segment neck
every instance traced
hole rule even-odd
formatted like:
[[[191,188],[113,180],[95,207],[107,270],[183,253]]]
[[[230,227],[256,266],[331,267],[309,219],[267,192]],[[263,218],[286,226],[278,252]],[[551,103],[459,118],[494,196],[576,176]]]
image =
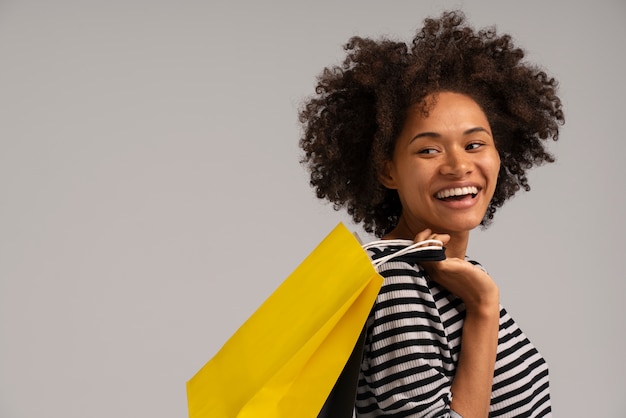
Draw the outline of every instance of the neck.
[[[465,231],[458,233],[449,233],[450,237],[450,241],[446,245],[446,257],[451,258],[456,258],[463,259],[465,258],[469,240],[469,231]]]

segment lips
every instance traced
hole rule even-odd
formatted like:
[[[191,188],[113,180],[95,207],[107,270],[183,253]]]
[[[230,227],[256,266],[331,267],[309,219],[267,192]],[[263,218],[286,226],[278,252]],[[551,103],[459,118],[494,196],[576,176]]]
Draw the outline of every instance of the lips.
[[[478,194],[479,190],[476,186],[469,186],[467,187],[460,187],[445,189],[438,192],[434,195],[438,199],[444,199],[465,196],[470,195],[474,197]]]

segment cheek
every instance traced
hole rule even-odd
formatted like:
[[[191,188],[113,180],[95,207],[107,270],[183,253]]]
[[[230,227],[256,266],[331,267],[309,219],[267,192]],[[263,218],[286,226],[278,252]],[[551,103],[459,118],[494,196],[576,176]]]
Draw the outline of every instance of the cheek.
[[[492,174],[492,179],[494,183],[496,182],[499,176],[500,169],[501,167],[499,158],[496,163],[493,165]]]
[[[499,177],[500,167],[500,160],[499,156],[497,152],[493,154],[488,156],[481,161],[482,173],[486,180],[487,184],[487,191],[489,199],[492,199],[496,189]]]
[[[489,157],[485,159],[485,163],[486,171],[490,180],[495,183],[497,180],[499,174],[501,162],[498,152],[493,152]]]
[[[498,187],[499,173],[499,165],[498,165],[494,167],[493,174],[491,180],[491,184],[489,188],[490,190],[489,195],[490,193],[489,200],[490,202],[494,197]]]

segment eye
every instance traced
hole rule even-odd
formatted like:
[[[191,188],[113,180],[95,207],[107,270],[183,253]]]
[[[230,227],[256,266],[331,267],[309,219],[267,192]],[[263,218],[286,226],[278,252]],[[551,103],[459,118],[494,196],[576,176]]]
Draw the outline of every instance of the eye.
[[[478,142],[473,142],[469,144],[468,144],[465,149],[468,150],[475,150],[483,146],[485,144]]]
[[[416,153],[421,154],[434,154],[438,152],[439,151],[435,148],[425,148],[421,149]]]

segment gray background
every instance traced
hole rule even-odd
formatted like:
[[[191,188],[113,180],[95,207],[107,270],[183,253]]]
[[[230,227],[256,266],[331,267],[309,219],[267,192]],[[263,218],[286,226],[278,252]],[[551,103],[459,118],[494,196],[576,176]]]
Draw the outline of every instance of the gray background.
[[[474,233],[469,254],[484,263],[501,287],[502,301],[551,364],[555,417],[626,416],[623,295],[624,219],[624,131],[626,4],[623,0],[579,1],[363,1],[245,1],[233,2],[141,0],[0,1],[0,418],[62,417],[186,417],[185,383],[340,220],[357,230],[344,215],[317,201],[299,164],[297,108],[313,90],[316,74],[342,57],[341,45],[352,35],[376,36],[385,34],[408,41],[425,16],[438,15],[444,8],[461,7],[476,26],[495,24],[529,51],[528,59],[541,64],[560,80],[567,121],[559,142],[552,145],[559,162],[532,172],[532,192],[518,195],[499,212],[491,229]]]

